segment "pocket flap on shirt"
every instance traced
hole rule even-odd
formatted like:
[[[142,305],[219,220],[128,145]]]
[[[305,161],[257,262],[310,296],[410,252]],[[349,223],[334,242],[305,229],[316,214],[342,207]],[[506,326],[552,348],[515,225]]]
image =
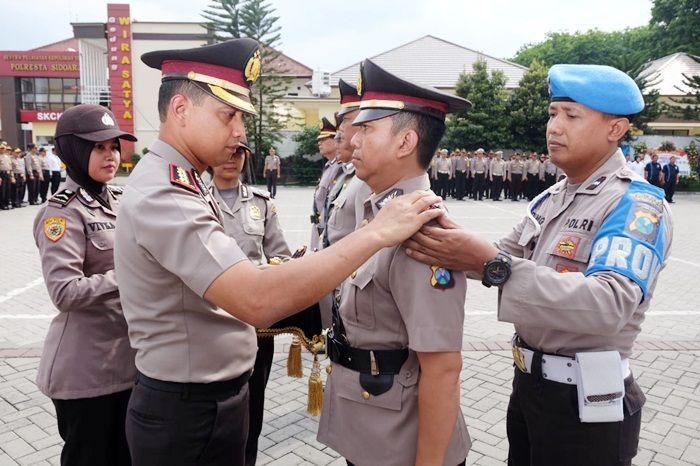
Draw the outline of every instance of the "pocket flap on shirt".
[[[88,238],[94,247],[99,250],[109,250],[113,249],[114,245],[114,237],[113,233],[114,229],[109,231],[104,231],[90,235]]]
[[[404,388],[402,384],[398,383],[396,375],[392,386],[388,391],[377,396],[371,395],[365,400],[363,396],[364,390],[359,382],[360,373],[347,369],[342,371],[343,372],[341,380],[336,379],[333,381],[336,394],[341,398],[365,405],[397,411],[401,410],[402,402],[402,396]]]
[[[552,244],[549,253],[553,255],[561,257],[570,260],[587,263],[589,259],[591,250],[592,239],[588,237],[573,233],[564,232],[557,235],[556,239]]]
[[[375,272],[375,268],[372,259],[362,266],[349,277],[349,283],[355,286],[360,289],[364,289],[371,281],[374,276]]]

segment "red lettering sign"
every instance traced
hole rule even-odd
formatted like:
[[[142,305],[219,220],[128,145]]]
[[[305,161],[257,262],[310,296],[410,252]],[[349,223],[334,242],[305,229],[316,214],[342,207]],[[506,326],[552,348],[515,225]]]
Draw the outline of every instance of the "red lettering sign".
[[[132,68],[131,41],[132,31],[129,4],[108,4],[107,34],[109,77],[111,100],[111,109],[114,114],[121,129],[133,133],[134,126],[132,86]],[[126,141],[122,141],[122,160],[129,161],[135,147],[133,143]]]

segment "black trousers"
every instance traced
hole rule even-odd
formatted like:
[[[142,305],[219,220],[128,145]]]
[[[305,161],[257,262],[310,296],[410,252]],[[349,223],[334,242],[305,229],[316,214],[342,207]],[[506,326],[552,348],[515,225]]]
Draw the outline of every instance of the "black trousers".
[[[465,466],[466,464],[466,458],[465,461],[462,462],[455,466]],[[355,466],[354,464],[349,461],[346,460],[347,465],[350,466]]]
[[[59,171],[52,171],[51,174],[51,193],[52,195],[56,193],[57,192],[61,182],[61,172]]]
[[[494,200],[500,200],[503,182],[503,176],[492,176],[491,198]]]
[[[673,196],[675,192],[675,182],[666,182],[664,186],[665,196],[667,202],[673,202]]]
[[[449,192],[448,194],[449,173],[438,173],[437,195],[442,197],[443,199],[447,199]]]
[[[36,171],[32,171],[32,179],[27,178],[26,183],[27,188],[28,192],[28,202],[31,204],[36,204],[38,200],[39,194],[39,173]]]
[[[503,187],[504,198],[507,199],[511,198],[510,197],[510,188],[511,182],[507,179],[504,178]]]
[[[466,182],[467,178],[466,176],[466,172],[456,171],[455,175],[456,197],[458,200],[462,200],[464,198],[466,191]]]
[[[131,453],[132,463],[136,466],[191,466],[196,465],[219,466],[239,466],[244,464],[245,448],[248,431],[248,387],[247,382],[241,389],[213,396],[208,396],[162,391],[145,386],[143,382],[137,381],[130,398],[126,420],[126,435]]]
[[[248,437],[246,445],[245,462],[245,466],[255,466],[258,449],[258,441],[262,429],[264,413],[265,391],[271,371],[274,352],[274,337],[257,337],[258,349],[253,373],[249,381],[249,428]]]
[[[52,400],[56,410],[59,434],[65,443],[61,455],[61,466],[92,466],[96,465],[115,466],[127,466],[131,464],[125,433],[124,424],[131,389],[113,394],[90,398],[67,400]]]
[[[0,175],[0,208],[8,208],[11,204],[12,200],[13,184],[11,184],[11,177],[10,172],[1,172]]]
[[[556,174],[545,174],[545,189],[550,187],[554,185],[556,182]]]
[[[527,179],[526,194],[529,200],[532,200],[537,194],[538,185],[539,177],[537,174],[533,174],[527,173]]]
[[[507,434],[509,442],[508,466],[630,466],[632,458],[636,455],[641,424],[641,411],[645,398],[640,388],[631,376],[625,379],[624,420],[620,422],[596,423],[581,423],[578,414],[577,390],[575,385],[564,384],[542,379],[541,353],[536,353],[532,365],[532,374],[525,374],[516,368],[510,400],[507,412]]]
[[[518,200],[521,194],[522,180],[522,174],[518,173],[518,174],[513,173],[511,176],[511,200]]]
[[[26,190],[26,186],[27,180],[15,174],[15,184],[11,185],[11,203],[15,208],[20,207],[24,199],[24,195]]]
[[[276,197],[277,179],[278,179],[277,172],[276,170],[272,171],[268,171],[267,176],[267,188],[269,193],[272,198]]]
[[[485,173],[475,173],[474,176],[472,196],[473,200],[474,199],[482,200],[484,195],[485,185]]]
[[[40,186],[39,191],[40,191],[41,203],[46,202],[48,190],[50,182],[51,172],[48,170],[43,170],[42,173],[43,177],[43,181],[40,182]]]

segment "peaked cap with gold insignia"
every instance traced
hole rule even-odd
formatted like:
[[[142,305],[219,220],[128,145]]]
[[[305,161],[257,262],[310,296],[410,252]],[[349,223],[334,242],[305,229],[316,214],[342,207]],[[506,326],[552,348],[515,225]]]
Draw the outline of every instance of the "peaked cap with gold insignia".
[[[250,100],[250,86],[259,78],[261,71],[261,51],[257,41],[247,38],[229,40],[221,43],[188,49],[166,50],[149,52],[141,56],[141,60],[150,67],[161,70],[163,82],[176,79],[189,80],[209,94],[226,104],[250,114],[257,114]]]
[[[340,98],[341,110],[338,111],[338,117],[340,117],[355,110],[359,109],[360,105],[360,97],[357,91],[357,87],[348,83],[342,79],[339,79],[338,85],[340,94]]]
[[[471,107],[472,103],[463,98],[442,92],[430,87],[408,81],[389,72],[379,66],[369,59],[365,59],[360,66],[360,74],[357,87],[361,98],[360,107],[360,112],[353,122],[355,125],[387,117],[402,111],[417,113],[429,116],[444,121],[446,114],[465,110]]]
[[[336,134],[336,126],[329,120],[325,117],[322,117],[320,125],[320,132],[317,138],[319,141],[326,138],[334,138]]]

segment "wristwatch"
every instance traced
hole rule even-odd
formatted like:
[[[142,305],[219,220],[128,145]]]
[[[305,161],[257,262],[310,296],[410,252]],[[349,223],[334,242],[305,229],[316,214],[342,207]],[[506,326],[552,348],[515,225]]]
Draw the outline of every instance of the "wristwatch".
[[[483,271],[482,284],[487,287],[496,286],[500,286],[506,283],[511,274],[511,270],[512,260],[510,254],[503,251],[499,251],[496,257],[486,262]]]

